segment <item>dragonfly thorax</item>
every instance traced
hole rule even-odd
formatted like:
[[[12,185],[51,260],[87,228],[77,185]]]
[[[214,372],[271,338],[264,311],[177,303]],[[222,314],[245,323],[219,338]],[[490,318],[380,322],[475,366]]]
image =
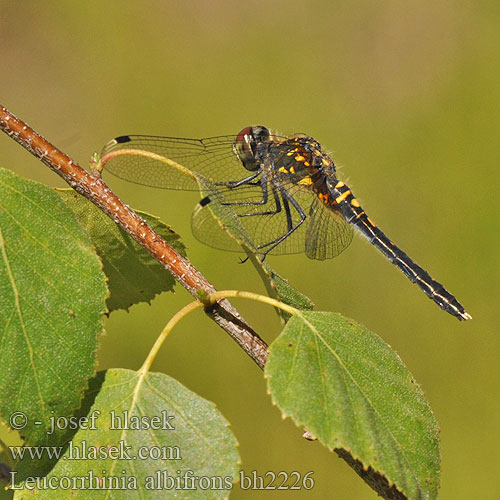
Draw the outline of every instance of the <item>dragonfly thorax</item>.
[[[288,180],[295,184],[299,184],[312,187],[322,180],[325,174],[335,175],[335,166],[332,160],[326,154],[321,151],[321,147],[315,139],[307,136],[298,135],[292,138],[276,141],[269,146],[265,161],[267,163],[272,163],[272,168],[275,173],[285,181]]]

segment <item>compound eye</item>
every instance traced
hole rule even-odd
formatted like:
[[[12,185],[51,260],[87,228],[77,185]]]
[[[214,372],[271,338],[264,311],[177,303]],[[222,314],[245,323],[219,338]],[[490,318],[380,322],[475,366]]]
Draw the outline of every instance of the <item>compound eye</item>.
[[[256,127],[247,127],[240,131],[233,144],[233,149],[245,168],[250,171],[254,171],[261,167],[255,156],[258,142],[264,141],[269,138],[269,131],[264,127],[258,126]]]
[[[233,144],[233,149],[245,168],[249,170],[256,170],[257,166],[256,165],[254,154],[252,146],[254,141],[252,134],[252,127],[247,127],[240,131],[235,140]]]

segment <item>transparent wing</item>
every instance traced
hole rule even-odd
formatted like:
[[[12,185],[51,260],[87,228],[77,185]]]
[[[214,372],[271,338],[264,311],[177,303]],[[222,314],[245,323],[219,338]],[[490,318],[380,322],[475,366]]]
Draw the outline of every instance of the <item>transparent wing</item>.
[[[267,165],[262,165],[262,174],[269,179],[264,186],[256,179],[232,188],[222,184],[239,181],[251,175],[232,148],[237,135],[224,136],[201,139],[192,139],[137,135],[116,137],[104,147],[101,154],[101,162],[105,170],[116,176],[135,183],[164,189],[199,190],[206,196],[205,203],[197,207],[192,218],[193,233],[201,241],[209,245],[226,250],[237,251],[241,248],[238,242],[264,253],[271,248],[270,254],[289,254],[306,252],[308,257],[319,260],[336,256],[348,246],[352,239],[352,229],[339,213],[326,208],[318,199],[311,189],[288,181],[285,176],[276,177],[276,166],[271,162]],[[275,243],[287,234],[289,235],[273,247]]]
[[[216,190],[212,190],[210,195],[202,199],[196,206],[191,219],[192,231],[195,237],[200,241],[210,246],[228,251],[239,252],[243,252],[242,244],[254,252],[258,252],[241,219],[231,207],[227,206],[223,203],[224,199],[221,193]]]
[[[353,236],[353,230],[345,221],[342,215],[325,207],[312,191],[296,184],[280,182],[280,189],[273,189],[272,182],[267,182],[268,195],[266,203],[255,204],[264,200],[262,185],[245,185],[231,189],[222,186],[218,187],[218,193],[204,199],[202,204],[197,206],[192,218],[192,230],[197,239],[210,246],[231,251],[240,251],[238,240],[262,254],[280,238],[288,233],[290,228],[296,228],[269,252],[272,255],[289,254],[306,252],[309,258],[322,260],[336,256],[349,246]]]
[[[236,181],[248,176],[249,172],[243,166],[237,155],[233,151],[233,143],[236,136],[224,136],[201,139],[191,139],[138,135],[129,135],[115,138],[107,143],[101,153],[101,161],[105,170],[122,179],[138,184],[167,189],[192,190],[199,190],[195,173],[202,176],[213,182]]]
[[[340,212],[327,208],[317,197],[310,206],[309,215],[309,222],[307,226],[305,242],[305,251],[307,256],[312,259],[321,260],[332,258],[338,255],[348,247],[352,241],[354,233],[352,226],[346,222],[343,216]]]

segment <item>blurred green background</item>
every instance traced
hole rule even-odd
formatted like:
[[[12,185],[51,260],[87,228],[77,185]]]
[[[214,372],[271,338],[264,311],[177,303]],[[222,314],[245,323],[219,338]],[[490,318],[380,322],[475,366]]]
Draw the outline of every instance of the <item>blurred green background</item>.
[[[442,499],[500,499],[499,369],[500,201],[500,3],[494,0],[481,2],[419,1],[394,2],[205,1],[9,2],[0,2],[1,103],[82,164],[111,137],[129,133],[198,137],[236,133],[247,125],[262,124],[284,133],[305,132],[319,140],[341,168],[339,177],[348,181],[372,219],[405,251],[454,293],[474,319],[463,324],[440,310],[362,238],[356,238],[348,251],[332,261],[314,262],[301,255],[269,258],[269,264],[315,301],[319,310],[338,311],[359,321],[391,344],[423,387],[442,430]],[[268,397],[261,372],[227,335],[199,312],[184,320],[169,338],[153,368],[177,378],[188,387],[215,403],[229,420],[238,439],[245,472],[314,471],[315,488],[308,492],[265,492],[267,498],[319,498],[357,500],[378,498],[346,464],[317,443],[306,442],[290,420],[283,421]],[[240,265],[236,256],[203,246],[190,233],[190,214],[198,195],[142,188],[108,176],[109,184],[132,206],[159,215],[184,237],[190,259],[219,289],[242,289],[264,293],[264,288],[250,265]],[[100,367],[138,368],[166,321],[192,298],[179,286],[176,293],[110,316],[100,350]],[[0,165],[50,185],[64,185],[55,175],[4,135],[0,137]],[[280,330],[272,307],[237,301],[242,314],[269,343]],[[264,493],[234,489],[232,499],[263,499]]]

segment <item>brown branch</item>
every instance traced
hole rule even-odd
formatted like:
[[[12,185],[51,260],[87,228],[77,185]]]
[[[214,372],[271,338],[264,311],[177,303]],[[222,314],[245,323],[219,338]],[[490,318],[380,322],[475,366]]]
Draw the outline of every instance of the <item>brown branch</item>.
[[[7,134],[44,163],[67,182],[73,189],[96,205],[142,246],[173,275],[176,280],[197,299],[198,290],[209,294],[216,291],[212,284],[189,262],[179,254],[165,241],[142,219],[129,207],[120,200],[104,182],[98,173],[89,173],[65,154],[12,114],[4,107],[0,105],[0,128]],[[234,307],[226,299],[222,299],[212,308],[206,311],[207,315],[226,331],[257,364],[262,369],[267,359],[267,345],[245,321]]]

